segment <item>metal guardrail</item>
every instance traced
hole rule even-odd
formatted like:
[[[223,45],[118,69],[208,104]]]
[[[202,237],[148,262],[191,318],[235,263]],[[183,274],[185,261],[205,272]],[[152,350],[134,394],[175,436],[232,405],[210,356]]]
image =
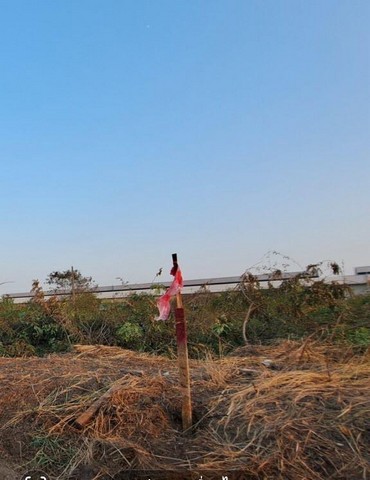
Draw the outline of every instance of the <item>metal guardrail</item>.
[[[113,298],[122,292],[130,293],[146,291],[150,291],[154,292],[156,288],[162,287],[167,288],[171,285],[171,282],[157,282],[155,283],[129,284],[106,286],[96,287],[90,290],[95,294],[114,294],[110,297],[105,295],[105,298]],[[189,280],[184,280],[184,288],[205,287],[233,285],[237,285],[248,277],[244,275],[239,276],[212,278],[208,278]],[[312,278],[317,277],[317,275],[307,274],[307,272],[283,272],[280,275],[275,273],[255,275],[254,277],[258,282],[279,281],[285,281],[293,278],[298,275],[303,277]],[[19,293],[14,293],[3,295],[5,297],[15,299],[30,299],[35,295],[31,292],[23,292]],[[49,297],[57,295],[59,297],[72,295],[72,290],[53,290],[44,292],[45,297]]]

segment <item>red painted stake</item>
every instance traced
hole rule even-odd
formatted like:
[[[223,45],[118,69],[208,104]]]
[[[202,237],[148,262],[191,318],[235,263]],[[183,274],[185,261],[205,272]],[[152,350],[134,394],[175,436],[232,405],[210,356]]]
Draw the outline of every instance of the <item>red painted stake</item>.
[[[190,429],[192,425],[192,408],[191,399],[190,376],[187,342],[187,335],[186,320],[184,312],[181,293],[177,293],[176,299],[177,307],[175,311],[176,331],[179,370],[180,386],[183,395],[182,412],[182,417],[183,429],[186,430]],[[172,272],[175,273],[178,267],[177,258],[177,254],[172,254],[173,264],[173,268]]]

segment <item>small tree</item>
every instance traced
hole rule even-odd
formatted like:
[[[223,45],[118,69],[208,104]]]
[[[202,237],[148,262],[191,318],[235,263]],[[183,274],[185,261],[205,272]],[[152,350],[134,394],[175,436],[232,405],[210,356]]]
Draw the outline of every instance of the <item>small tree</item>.
[[[64,271],[54,271],[49,274],[46,280],[47,284],[53,287],[53,289],[57,291],[62,290],[70,290],[73,294],[73,292],[80,293],[85,292],[91,290],[95,286],[92,277],[87,277],[82,275],[80,271],[72,268]]]

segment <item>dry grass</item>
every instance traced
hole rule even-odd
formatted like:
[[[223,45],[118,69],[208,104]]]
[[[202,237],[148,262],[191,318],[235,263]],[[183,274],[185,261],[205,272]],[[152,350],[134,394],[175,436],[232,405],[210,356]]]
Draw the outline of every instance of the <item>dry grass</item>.
[[[256,470],[274,473],[284,473],[284,478],[304,478],[309,475],[313,478],[329,478],[335,474],[337,478],[362,477],[368,466],[365,456],[369,439],[366,422],[370,417],[369,392],[367,382],[370,371],[368,366],[351,365],[328,376],[327,372],[284,372],[262,379],[258,383],[230,393],[227,397],[225,416],[219,421],[213,423],[210,427],[219,437],[226,439],[234,452],[232,456],[228,451],[225,456],[216,448],[213,453],[213,468],[217,462],[224,467],[247,464],[255,466]],[[225,407],[225,399],[218,400],[217,408]]]
[[[238,355],[222,359],[191,362],[194,411],[196,426],[192,435],[183,435],[181,431],[181,403],[176,362],[165,358],[136,353],[118,348],[98,346],[76,346],[74,353],[43,358],[0,359],[0,450],[17,465],[26,464],[43,468],[56,478],[110,478],[119,471],[137,468],[169,470],[187,469],[229,471],[233,469],[243,470],[250,478],[296,480],[343,479],[365,479],[370,472],[368,450],[370,435],[370,366],[368,354],[359,355],[330,346],[316,344],[309,340],[304,343],[284,342],[272,347],[250,347],[240,350]],[[102,405],[84,429],[78,429],[74,420],[119,380],[119,387]],[[261,363],[265,359],[271,359],[272,367],[268,368]]]

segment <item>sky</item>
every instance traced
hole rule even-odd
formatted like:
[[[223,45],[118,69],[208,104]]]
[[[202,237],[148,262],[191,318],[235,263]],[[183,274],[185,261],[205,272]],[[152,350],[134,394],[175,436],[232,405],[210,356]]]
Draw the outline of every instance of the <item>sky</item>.
[[[30,290],[33,278],[44,282],[49,272],[75,267],[101,285],[119,284],[118,276],[131,283],[151,281],[161,266],[164,272],[162,281],[170,280],[171,254],[176,251],[185,279],[240,275],[270,251],[279,251],[303,266],[326,259],[338,261],[349,274],[355,266],[370,265],[370,3],[366,0],[133,0],[0,0],[0,219],[0,284],[0,294]]]

